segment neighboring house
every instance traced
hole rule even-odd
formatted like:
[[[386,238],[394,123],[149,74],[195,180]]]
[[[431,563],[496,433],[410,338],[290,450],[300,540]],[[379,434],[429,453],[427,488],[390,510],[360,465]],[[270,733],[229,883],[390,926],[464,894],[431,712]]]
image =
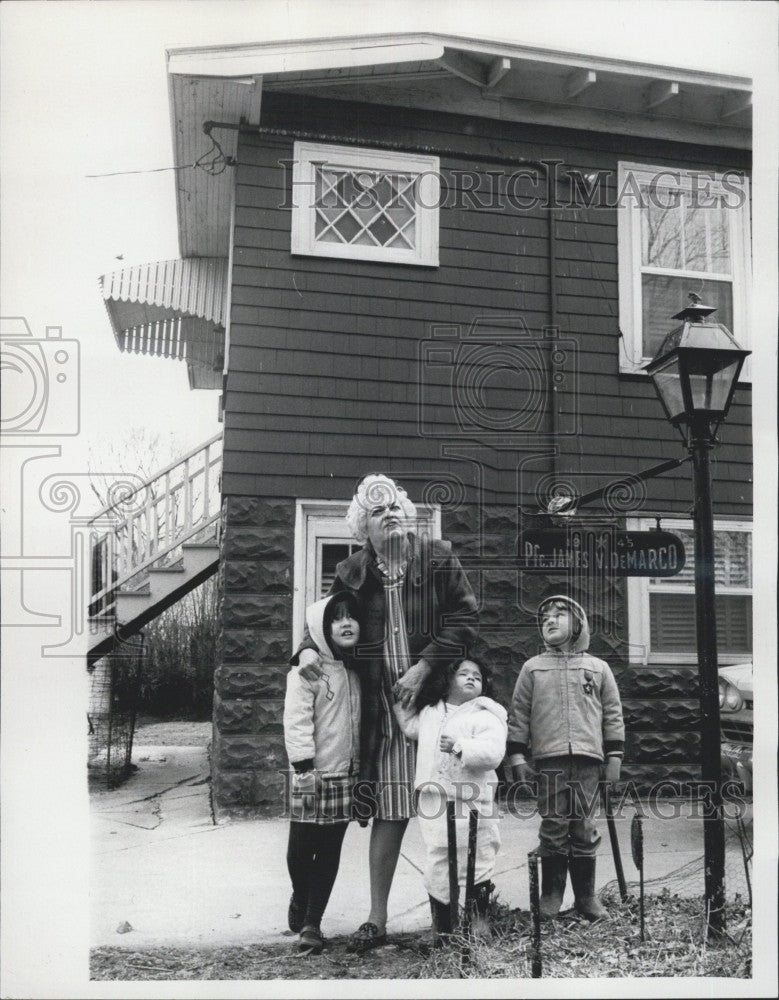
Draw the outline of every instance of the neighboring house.
[[[301,633],[304,606],[325,591],[337,561],[354,549],[342,518],[357,482],[368,471],[385,471],[402,482],[427,515],[427,530],[453,540],[481,599],[480,652],[494,665],[505,698],[524,659],[538,648],[531,606],[560,576],[518,573],[509,562],[524,522],[560,493],[585,493],[685,454],[641,366],[651,358],[692,290],[712,305],[743,346],[749,348],[751,81],[739,78],[428,34],[171,50],[168,65],[181,261],[127,270],[104,278],[104,293],[120,347],[187,359],[191,386],[222,387],[223,432],[220,641],[215,677],[214,801],[219,816],[281,808],[279,773],[286,768],[281,722],[287,660]],[[689,464],[619,490],[577,514],[636,529],[660,524],[684,536],[689,560],[682,574],[664,579],[588,575],[578,581],[595,611],[596,647],[618,672],[629,727],[625,774],[641,782],[698,777],[698,718],[691,538],[692,485]],[[751,656],[751,471],[750,388],[747,380],[738,387],[714,466],[720,654],[723,664]]]

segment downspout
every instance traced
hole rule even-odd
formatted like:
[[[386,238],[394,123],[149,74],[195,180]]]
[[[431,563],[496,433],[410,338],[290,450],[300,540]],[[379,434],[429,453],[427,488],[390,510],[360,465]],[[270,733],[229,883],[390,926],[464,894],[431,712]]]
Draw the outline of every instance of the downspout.
[[[548,235],[549,291],[549,308],[550,336],[546,338],[547,344],[547,393],[549,412],[549,429],[552,445],[550,462],[552,482],[556,482],[558,472],[557,453],[558,442],[557,391],[554,379],[553,355],[555,351],[558,331],[557,292],[557,259],[555,223],[556,185],[556,173],[557,163],[552,166],[552,176],[547,175]]]

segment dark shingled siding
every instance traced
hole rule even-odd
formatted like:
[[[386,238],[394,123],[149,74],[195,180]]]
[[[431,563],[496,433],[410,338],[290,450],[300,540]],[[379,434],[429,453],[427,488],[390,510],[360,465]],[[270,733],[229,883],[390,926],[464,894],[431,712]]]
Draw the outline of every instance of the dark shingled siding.
[[[229,370],[225,398],[224,493],[229,495],[347,498],[364,471],[379,468],[418,479],[443,473],[460,475],[469,491],[480,476],[484,501],[503,503],[530,502],[539,475],[553,471],[550,457],[533,460],[517,483],[517,465],[536,448],[533,434],[497,443],[457,427],[447,386],[430,387],[430,370],[420,363],[420,345],[437,325],[458,327],[464,337],[474,319],[509,314],[522,317],[533,335],[550,323],[549,213],[543,208],[521,211],[506,200],[504,175],[500,210],[481,209],[456,194],[451,170],[513,171],[504,158],[562,160],[562,168],[615,171],[619,160],[716,169],[748,167],[746,154],[613,135],[316,100],[269,93],[263,112],[263,124],[335,135],[355,135],[366,146],[382,141],[441,149],[441,167],[451,193],[440,214],[440,267],[430,268],[290,256],[290,172],[279,161],[292,159],[292,140],[242,133],[238,153]],[[554,211],[557,320],[562,336],[578,346],[578,403],[564,390],[557,394],[558,427],[570,429],[578,411],[578,433],[558,435],[557,475],[571,477],[583,490],[682,454],[648,380],[618,373],[617,213],[613,207]],[[751,509],[750,389],[740,388],[716,455],[714,495],[717,515],[747,516]],[[648,482],[645,509],[687,513],[692,499],[688,468]],[[516,406],[516,395],[495,390],[489,405]],[[551,431],[546,394],[542,396],[539,432]],[[442,456],[442,445],[454,442],[467,456]],[[468,160],[470,154],[499,156],[495,163]],[[568,198],[568,184],[559,184],[560,198]],[[420,430],[420,401],[426,426]]]
[[[550,321],[550,218],[546,209],[522,211],[503,200],[500,211],[448,203],[440,212],[440,267],[430,268],[291,256],[290,174],[279,162],[293,156],[293,139],[246,133],[240,136],[237,165],[229,370],[224,402],[222,606],[215,706],[214,799],[217,816],[279,810],[284,757],[280,722],[291,622],[294,498],[348,499],[362,474],[382,470],[396,476],[416,499],[442,503],[443,532],[463,559],[484,558],[484,568],[468,570],[481,604],[481,631],[475,652],[493,665],[500,700],[508,700],[520,665],[539,645],[532,610],[553,579],[489,565],[492,558],[513,552],[518,524],[517,505],[534,512],[538,487],[565,478],[584,491],[684,454],[647,379],[618,373],[617,213],[614,208],[553,212],[557,324],[578,351],[578,401],[566,385],[557,393],[556,448],[544,377],[535,432],[495,439],[457,428],[450,387],[420,365],[420,350],[436,325],[457,328],[464,338],[474,320],[508,314],[523,319],[534,339]],[[262,108],[264,125],[358,138],[365,147],[377,142],[435,147],[443,170],[503,171],[502,194],[512,167],[502,159],[561,160],[565,167],[610,171],[613,187],[618,160],[713,169],[748,168],[747,154],[587,132],[497,122],[484,119],[267,94]],[[596,601],[594,651],[608,660],[617,675],[625,706],[627,741],[624,776],[646,787],[660,777],[682,781],[699,775],[697,676],[694,666],[628,666],[625,580],[604,579]],[[739,389],[713,468],[716,515],[749,517],[751,510],[750,390]],[[689,466],[650,481],[633,511],[689,514],[692,500]],[[491,389],[488,404],[508,416],[517,405],[516,391]]]

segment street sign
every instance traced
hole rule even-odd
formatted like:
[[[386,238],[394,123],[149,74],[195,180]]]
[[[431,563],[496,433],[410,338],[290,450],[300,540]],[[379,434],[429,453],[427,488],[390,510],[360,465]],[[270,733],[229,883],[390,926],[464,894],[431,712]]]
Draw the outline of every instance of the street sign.
[[[683,541],[677,536],[664,530],[628,531],[610,527],[577,526],[572,525],[559,529],[531,529],[520,533],[517,547],[518,569],[529,572],[574,571],[636,577],[670,577],[679,573],[685,565],[685,551]]]

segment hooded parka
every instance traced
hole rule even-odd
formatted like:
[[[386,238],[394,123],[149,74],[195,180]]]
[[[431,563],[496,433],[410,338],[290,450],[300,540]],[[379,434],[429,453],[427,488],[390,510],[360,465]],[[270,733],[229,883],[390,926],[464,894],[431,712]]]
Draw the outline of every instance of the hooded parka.
[[[312,604],[305,613],[308,631],[320,655],[324,675],[315,681],[306,680],[297,669],[288,672],[283,721],[286,751],[291,765],[311,762],[321,778],[321,788],[313,815],[293,818],[327,823],[349,817],[353,784],[359,774],[360,705],[360,684],[356,673],[334,656],[324,632],[325,612],[331,602],[337,602],[341,595],[336,594]],[[337,805],[336,816],[326,819]],[[296,805],[293,798],[293,813]]]
[[[623,750],[625,735],[620,696],[612,671],[606,662],[588,653],[590,634],[586,613],[578,603],[565,595],[556,595],[543,601],[539,609],[539,631],[541,609],[552,600],[566,604],[573,620],[579,624],[581,630],[567,651],[546,644],[544,652],[527,660],[520,671],[510,706],[508,724],[509,753],[531,753],[534,760],[571,755],[581,755],[603,761],[605,753]]]

